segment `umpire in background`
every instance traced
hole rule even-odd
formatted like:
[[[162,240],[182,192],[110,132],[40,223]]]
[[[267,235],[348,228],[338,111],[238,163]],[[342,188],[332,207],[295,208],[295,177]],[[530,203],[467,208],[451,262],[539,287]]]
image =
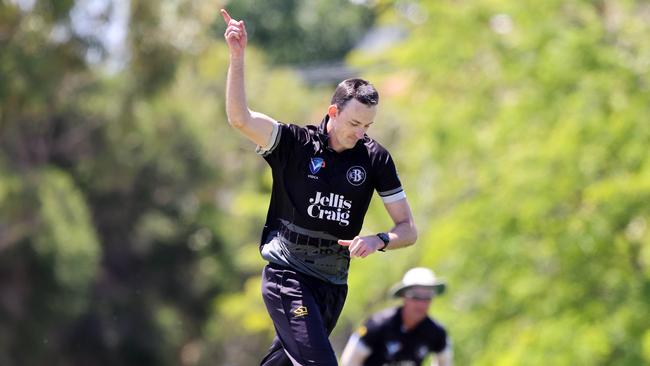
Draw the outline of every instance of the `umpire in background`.
[[[432,298],[443,293],[445,289],[445,284],[437,280],[433,272],[427,268],[418,267],[408,270],[401,281],[392,288],[392,296],[403,298],[403,304],[399,307],[386,309],[372,315],[350,338],[343,352],[341,362],[341,366],[412,366],[421,365],[424,358],[432,352],[432,366],[452,366],[452,354],[451,345],[445,328],[427,315]]]

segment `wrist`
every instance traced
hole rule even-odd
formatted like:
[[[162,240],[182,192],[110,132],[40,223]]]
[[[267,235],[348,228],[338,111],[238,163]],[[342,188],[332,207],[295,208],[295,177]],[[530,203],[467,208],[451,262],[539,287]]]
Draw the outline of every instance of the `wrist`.
[[[244,53],[242,50],[240,53],[236,54],[231,53],[230,56],[230,63],[233,64],[239,65],[243,65],[244,61]]]
[[[390,243],[390,239],[387,233],[377,233],[376,236],[381,240],[382,244],[381,243],[377,250],[382,252],[386,251],[387,248],[389,243]]]

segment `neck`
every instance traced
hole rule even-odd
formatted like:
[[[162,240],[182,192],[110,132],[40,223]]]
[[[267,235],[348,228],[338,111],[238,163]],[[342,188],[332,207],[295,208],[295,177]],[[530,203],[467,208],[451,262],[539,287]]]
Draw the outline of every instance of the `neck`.
[[[329,137],[329,144],[330,148],[331,148],[338,153],[342,152],[343,151],[347,149],[338,141],[338,140],[332,130],[332,128],[331,119],[327,121],[326,127],[326,131]]]
[[[420,317],[408,317],[404,311],[402,313],[402,322],[403,326],[406,331],[409,331],[415,328],[424,318]]]
[[[330,135],[329,142],[330,146],[335,152],[339,153],[345,150],[346,150],[346,148],[340,144],[336,138],[332,135]]]

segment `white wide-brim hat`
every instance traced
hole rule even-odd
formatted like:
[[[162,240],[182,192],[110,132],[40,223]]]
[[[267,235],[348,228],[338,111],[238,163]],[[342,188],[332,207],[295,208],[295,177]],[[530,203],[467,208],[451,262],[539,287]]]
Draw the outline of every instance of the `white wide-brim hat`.
[[[436,295],[442,294],[446,288],[446,284],[438,280],[432,270],[422,267],[417,267],[411,269],[405,273],[401,281],[393,286],[390,291],[390,292],[393,297],[402,297],[405,291],[411,288],[418,287],[429,288],[433,290]]]

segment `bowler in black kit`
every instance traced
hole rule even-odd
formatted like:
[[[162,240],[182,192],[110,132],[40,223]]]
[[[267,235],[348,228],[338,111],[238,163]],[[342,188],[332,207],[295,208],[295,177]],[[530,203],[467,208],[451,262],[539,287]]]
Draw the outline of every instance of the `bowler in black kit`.
[[[337,365],[337,359],[328,338],[336,323],[347,295],[347,277],[351,257],[363,258],[376,252],[408,246],[415,242],[417,234],[411,211],[391,157],[387,150],[366,134],[376,115],[379,97],[375,88],[364,79],[346,79],[337,86],[325,116],[318,125],[301,126],[279,122],[264,114],[249,110],[244,85],[244,54],[247,42],[245,21],[236,21],[223,8],[221,12],[227,25],[224,35],[230,51],[230,60],[226,89],[226,110],[230,124],[258,146],[257,151],[271,167],[273,178],[271,200],[260,244],[261,255],[268,263],[263,270],[262,295],[276,331],[276,338],[260,365]],[[370,201],[376,190],[394,224],[390,230],[372,235],[359,236]]]

